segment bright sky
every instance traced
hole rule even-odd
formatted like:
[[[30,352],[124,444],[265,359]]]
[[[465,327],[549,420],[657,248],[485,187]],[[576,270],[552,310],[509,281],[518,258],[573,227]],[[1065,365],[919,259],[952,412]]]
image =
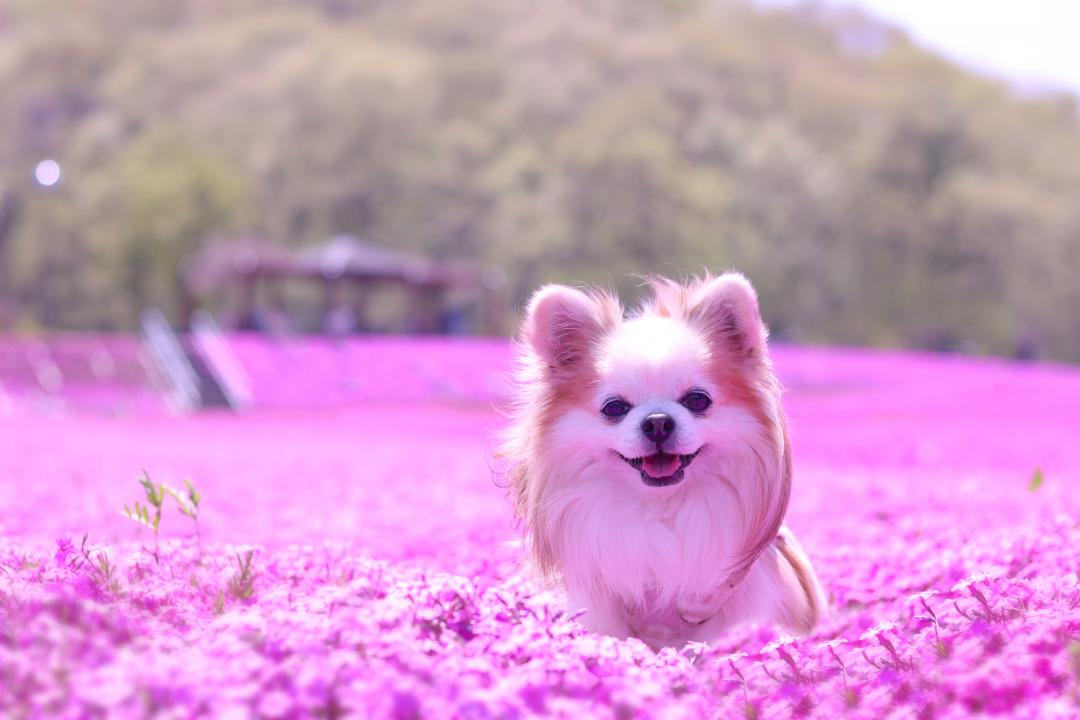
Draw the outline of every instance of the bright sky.
[[[915,41],[974,69],[1000,76],[1026,87],[1064,89],[1080,95],[1080,0],[823,0],[828,4],[840,6],[858,6],[905,29]]]

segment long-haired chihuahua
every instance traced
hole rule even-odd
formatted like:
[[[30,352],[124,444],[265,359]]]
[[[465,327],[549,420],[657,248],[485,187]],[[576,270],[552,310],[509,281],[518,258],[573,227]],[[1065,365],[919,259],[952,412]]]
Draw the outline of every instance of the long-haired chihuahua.
[[[805,553],[783,523],[792,485],[792,459],[778,383],[768,356],[766,332],[752,285],[742,275],[732,273],[681,283],[663,279],[650,279],[651,297],[629,315],[611,293],[549,284],[533,294],[519,333],[516,406],[502,453],[509,461],[509,483],[534,569],[566,591],[571,610],[584,609],[583,622],[595,631],[619,637],[638,637],[654,648],[709,640],[741,621],[772,621],[798,634],[808,633],[824,610],[824,594]]]

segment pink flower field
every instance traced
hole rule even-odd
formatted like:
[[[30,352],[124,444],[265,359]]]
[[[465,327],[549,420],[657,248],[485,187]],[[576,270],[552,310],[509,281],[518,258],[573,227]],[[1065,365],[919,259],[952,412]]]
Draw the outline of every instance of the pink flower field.
[[[391,340],[270,347],[236,337],[233,350],[249,376],[254,405],[247,413],[169,414],[162,403],[43,402],[12,386],[0,406],[0,717],[266,717],[521,718],[533,716],[643,718],[821,718],[1080,717],[1080,371],[1061,367],[887,352],[779,347],[774,353],[792,426],[796,479],[789,519],[830,594],[831,612],[810,638],[786,638],[770,627],[745,627],[716,644],[653,653],[643,643],[591,636],[520,571],[518,537],[493,454],[510,355],[505,341]],[[178,488],[185,504],[165,498],[157,548],[153,532],[122,515],[123,506],[147,500],[138,480],[144,470],[152,480]],[[200,491],[196,526],[186,494],[185,478]]]

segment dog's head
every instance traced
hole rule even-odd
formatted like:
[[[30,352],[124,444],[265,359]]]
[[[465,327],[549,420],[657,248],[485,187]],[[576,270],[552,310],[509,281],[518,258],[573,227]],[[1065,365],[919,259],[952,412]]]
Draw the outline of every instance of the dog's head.
[[[685,285],[659,280],[652,282],[654,298],[627,320],[613,297],[554,285],[539,290],[531,300],[521,336],[534,357],[538,379],[544,387],[550,430],[546,439],[547,449],[563,456],[612,465],[627,481],[637,478],[648,488],[661,488],[679,485],[703,450],[724,454],[748,431],[755,433],[775,420],[773,385],[766,354],[766,334],[752,286],[740,275],[730,274]]]
[[[766,333],[753,287],[743,276],[733,273],[683,284],[659,279],[651,281],[652,297],[628,317],[611,294],[552,285],[539,289],[530,301],[520,334],[521,380],[523,397],[507,451],[514,463],[511,476],[520,514],[534,527],[540,525],[555,496],[587,483],[608,492],[634,494],[644,502],[665,502],[712,482],[733,484],[747,514],[747,558],[775,535],[786,507],[790,477],[789,455],[778,389],[767,354]]]

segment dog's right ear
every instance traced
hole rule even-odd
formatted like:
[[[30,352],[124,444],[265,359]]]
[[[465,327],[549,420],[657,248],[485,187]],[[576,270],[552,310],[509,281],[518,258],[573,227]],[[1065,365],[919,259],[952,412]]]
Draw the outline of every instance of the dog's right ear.
[[[595,341],[621,317],[621,309],[613,297],[603,294],[589,294],[580,290],[560,285],[547,285],[537,290],[530,300],[522,330],[523,339],[552,371],[563,373],[577,369],[588,356]]]

